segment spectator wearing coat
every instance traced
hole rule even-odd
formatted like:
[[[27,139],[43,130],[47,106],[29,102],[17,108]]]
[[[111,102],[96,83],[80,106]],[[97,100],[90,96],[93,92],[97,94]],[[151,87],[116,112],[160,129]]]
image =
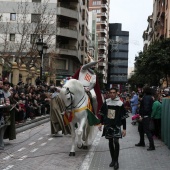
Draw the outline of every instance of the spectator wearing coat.
[[[153,119],[154,123],[155,127],[154,125],[155,129],[154,134],[157,138],[161,138],[161,117],[162,105],[160,101],[159,102],[160,97],[161,96],[157,94],[154,96],[155,100],[152,106],[152,110],[151,117]]]
[[[136,114],[137,113],[138,105],[138,96],[134,90],[132,93],[132,97],[130,101],[132,113],[132,116]]]

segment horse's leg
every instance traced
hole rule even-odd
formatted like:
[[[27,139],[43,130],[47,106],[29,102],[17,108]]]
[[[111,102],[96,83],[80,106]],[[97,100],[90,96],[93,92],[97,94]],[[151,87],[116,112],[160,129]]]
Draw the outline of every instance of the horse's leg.
[[[71,128],[71,134],[72,140],[72,144],[69,156],[75,156],[75,139],[76,135],[75,130],[75,124],[71,122],[70,124]]]
[[[83,149],[88,149],[88,137],[90,136],[88,136],[90,132],[90,125],[89,127],[88,122],[86,122],[86,124],[84,128],[84,132],[83,130],[84,134],[83,132],[84,136],[84,142],[85,140],[84,144]]]
[[[88,117],[83,117],[80,122],[77,134],[78,136],[78,142],[77,146],[78,148],[82,148],[83,144],[82,139],[83,131],[87,118]]]

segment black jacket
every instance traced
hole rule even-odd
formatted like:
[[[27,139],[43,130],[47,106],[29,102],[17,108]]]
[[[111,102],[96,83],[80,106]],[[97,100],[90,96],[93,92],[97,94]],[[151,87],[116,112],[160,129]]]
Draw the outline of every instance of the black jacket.
[[[119,97],[118,97],[113,100],[109,98],[110,99],[106,99],[105,103],[102,106],[100,111],[102,116],[101,121],[102,124],[113,127],[117,126],[121,127],[119,126],[123,125],[123,129],[126,129],[126,111],[124,107],[123,103],[120,99]],[[109,109],[112,110],[114,110],[115,114],[114,113],[114,117],[115,118],[111,119],[108,117],[108,113]]]
[[[152,111],[152,106],[154,101],[152,96],[150,95],[144,95],[141,101],[140,106],[139,113],[142,117],[147,116],[149,116],[150,118]]]

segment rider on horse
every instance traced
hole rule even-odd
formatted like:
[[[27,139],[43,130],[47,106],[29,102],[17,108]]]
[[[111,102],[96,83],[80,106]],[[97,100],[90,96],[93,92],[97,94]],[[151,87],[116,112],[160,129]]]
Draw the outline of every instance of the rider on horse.
[[[98,113],[103,102],[102,103],[102,99],[99,84],[97,80],[96,73],[95,75],[94,69],[96,64],[102,60],[94,61],[92,58],[88,53],[88,63],[82,66],[75,74],[72,78],[78,79],[84,87],[86,92],[89,92],[89,90],[92,97],[92,104],[95,115],[99,116]]]

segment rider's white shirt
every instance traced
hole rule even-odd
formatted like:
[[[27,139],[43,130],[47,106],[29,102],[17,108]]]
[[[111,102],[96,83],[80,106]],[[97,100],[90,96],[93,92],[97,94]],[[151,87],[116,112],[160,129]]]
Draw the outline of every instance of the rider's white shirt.
[[[79,80],[84,87],[88,87],[92,84],[96,84],[96,75],[92,73],[88,70],[85,70],[81,69],[79,75]]]

